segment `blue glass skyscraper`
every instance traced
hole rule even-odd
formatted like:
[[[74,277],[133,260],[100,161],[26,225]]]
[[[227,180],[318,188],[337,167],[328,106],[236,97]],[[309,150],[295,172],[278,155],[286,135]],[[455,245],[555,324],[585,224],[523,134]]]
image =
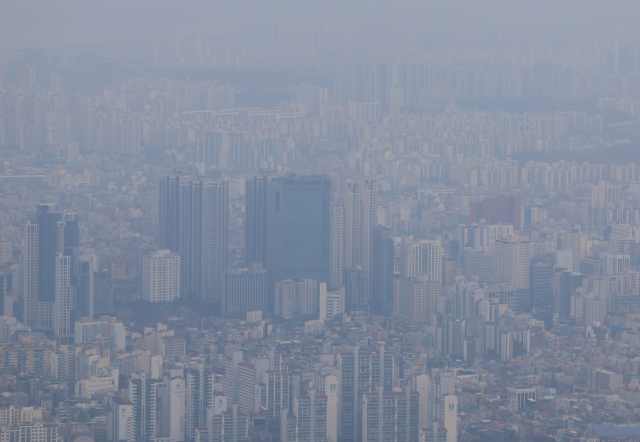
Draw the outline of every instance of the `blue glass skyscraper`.
[[[327,282],[329,278],[330,222],[331,184],[329,176],[321,175],[294,175],[285,177],[275,177],[268,181],[266,212],[267,229],[266,240],[266,263],[268,279],[269,306],[274,307],[274,287],[275,281],[287,279],[312,279],[322,282]]]

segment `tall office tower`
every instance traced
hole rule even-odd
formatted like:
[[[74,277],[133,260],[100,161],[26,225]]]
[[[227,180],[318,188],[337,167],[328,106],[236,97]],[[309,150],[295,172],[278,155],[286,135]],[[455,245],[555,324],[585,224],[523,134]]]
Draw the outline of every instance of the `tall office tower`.
[[[25,225],[25,244],[23,281],[24,293],[24,324],[36,329],[52,331],[55,337],[64,341],[72,338],[72,324],[76,313],[75,296],[78,279],[74,273],[74,252],[77,252],[79,232],[75,214],[65,214],[54,212],[54,205],[40,203],[37,207],[35,224],[27,221]]]
[[[258,262],[264,266],[266,263],[266,219],[267,185],[268,177],[265,175],[259,175],[246,180],[245,226],[245,261],[247,266],[253,263]]]
[[[385,391],[393,391],[394,354],[385,351],[384,346],[380,346],[378,352],[359,352],[357,347],[351,352],[339,353],[337,359],[338,376],[340,388],[339,419],[339,442],[358,442],[362,440],[362,398],[365,393],[375,392],[378,385],[382,385]]]
[[[185,427],[186,423],[185,400],[185,380],[180,377],[174,377],[166,380],[162,388],[161,401],[160,437],[167,438],[172,442],[179,442],[185,440]]]
[[[442,425],[445,412],[442,397],[449,394],[455,394],[455,373],[450,371],[434,371],[430,377],[429,394],[429,420],[432,422],[438,422]]]
[[[227,271],[225,275],[225,293],[222,304],[222,311],[224,315],[232,315],[252,311],[261,310],[265,311],[267,307],[266,290],[266,285],[267,273],[260,262],[253,262],[250,268],[241,269],[232,271]]]
[[[180,255],[167,249],[161,249],[145,255],[143,259],[143,300],[150,302],[170,302],[179,297],[180,293]]]
[[[549,309],[553,307],[553,303],[552,280],[554,272],[554,263],[553,256],[544,256],[546,257],[535,258],[531,259],[529,275],[530,279],[530,307],[536,309]]]
[[[58,251],[58,223],[62,218],[61,213],[54,213],[54,205],[37,205],[35,224],[26,220],[25,227],[24,279],[23,285],[24,289],[24,324],[33,328],[43,328],[40,316],[40,302],[45,301],[52,307],[55,300],[55,277],[56,255]],[[52,317],[47,325],[50,330],[53,326]]]
[[[290,280],[276,281],[275,286],[275,313],[281,316],[285,319],[291,319],[295,316],[310,315],[318,314],[318,285],[317,281],[311,279],[297,280]]]
[[[230,411],[215,413],[213,408],[208,409],[209,414],[208,423],[209,441],[214,442],[246,442],[248,439],[248,415],[240,412],[237,404],[233,404]]]
[[[530,245],[529,241],[516,238],[509,240],[504,240],[496,241],[495,246],[495,254],[496,276],[504,281],[507,287],[513,289],[529,289],[529,275]]]
[[[599,298],[595,296],[590,296],[583,300],[582,322],[584,326],[597,326],[597,324],[603,324],[606,313],[606,304],[605,299]]]
[[[331,196],[330,178],[322,175],[291,175],[293,176],[273,178],[269,181],[267,187],[267,247],[268,305],[273,309],[274,299],[275,281],[290,279],[312,279],[322,282],[328,282],[329,276],[330,228],[330,204]]]
[[[180,247],[180,227],[181,215],[179,210],[180,204],[180,185],[181,177],[177,176],[166,176],[160,178],[159,183],[159,248],[166,249],[179,253]]]
[[[483,218],[487,224],[509,223],[513,225],[514,230],[521,230],[522,226],[521,201],[520,195],[502,195],[495,198],[486,197],[480,202],[470,202],[470,222],[473,223],[479,222]]]
[[[341,198],[343,204],[332,206],[331,217],[331,235],[332,281],[329,281],[331,286],[337,288],[345,284],[338,272],[347,269],[352,270],[361,269],[366,275],[366,299],[358,300],[361,305],[369,304],[370,299],[372,248],[372,229],[377,223],[377,188],[375,180],[366,180],[358,182],[345,182]]]
[[[372,244],[371,281],[372,311],[377,314],[387,315],[393,310],[393,291],[394,271],[395,249],[394,240],[390,229],[382,226],[374,226],[372,236]]]
[[[105,269],[94,272],[94,315],[97,316],[106,315],[110,314],[113,309],[113,295],[111,285],[111,278],[109,269]]]
[[[455,359],[465,359],[465,351],[464,347],[466,338],[466,323],[464,319],[448,318],[443,325],[437,328],[438,338],[438,348],[441,355],[448,355]]]
[[[330,266],[329,287],[333,290],[344,286],[345,254],[345,209],[343,205],[335,203],[331,205],[330,212]]]
[[[377,391],[364,394],[362,408],[362,441],[371,442],[381,442],[385,441],[398,442],[411,442],[417,440],[419,432],[419,394],[406,387],[400,392],[389,392],[378,386]]]
[[[161,247],[180,254],[180,271],[181,295],[194,294],[205,302],[220,303],[224,292],[224,275],[227,267],[228,251],[228,182],[218,179],[168,176],[160,178],[160,192],[159,213],[160,235],[159,240]]]
[[[265,410],[270,418],[279,418],[282,410],[289,410],[290,382],[290,377],[288,373],[283,373],[279,370],[267,370],[262,373],[260,381],[255,387],[257,399],[259,407],[256,411]]]
[[[120,442],[124,441],[129,442],[135,442],[133,425],[134,425],[132,404],[128,401],[115,395],[111,400],[111,408],[109,411],[107,422],[107,442]]]
[[[405,278],[414,278],[421,274],[425,276],[427,281],[434,282],[441,282],[442,256],[442,250],[440,238],[433,240],[422,240],[414,241],[411,237],[403,236],[401,246],[401,276]]]
[[[345,304],[344,308],[347,312],[359,307],[366,307],[369,303],[370,298],[368,289],[370,286],[367,272],[359,267],[354,269],[345,269],[344,287],[345,291]]]
[[[214,392],[214,379],[213,372],[209,369],[205,369],[201,363],[197,367],[187,371],[185,387],[186,393],[186,417],[185,440],[192,442],[195,438],[196,429],[202,427],[206,427],[206,413],[207,407],[213,406]]]
[[[582,287],[585,275],[577,274],[572,274],[566,270],[560,271],[558,268],[553,275],[552,286],[553,297],[554,305],[553,312],[559,315],[560,318],[571,318],[571,296],[575,293],[577,289]]]
[[[91,262],[78,259],[77,254],[73,254],[75,259],[73,263],[72,279],[71,283],[74,290],[74,296],[76,303],[75,308],[76,312],[75,317],[72,322],[74,323],[81,318],[86,317],[93,321],[94,315],[95,293],[94,289],[95,287],[94,279],[95,273],[93,268]]]
[[[328,440],[327,427],[327,423],[328,403],[327,396],[321,395],[316,395],[315,389],[310,389],[307,395],[294,398],[293,405],[293,414],[288,414],[283,412],[280,416],[281,420],[281,442],[319,442]]]
[[[141,441],[154,438],[156,434],[156,418],[157,390],[158,384],[156,380],[148,379],[146,373],[143,372],[139,373],[132,373],[132,377],[129,379],[128,398],[132,405],[132,411],[134,434],[134,441]]]

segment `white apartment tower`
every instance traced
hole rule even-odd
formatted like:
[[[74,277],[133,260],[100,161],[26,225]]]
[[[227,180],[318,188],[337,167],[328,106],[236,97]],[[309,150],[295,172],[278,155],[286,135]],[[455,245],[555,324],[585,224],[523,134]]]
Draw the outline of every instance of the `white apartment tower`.
[[[434,240],[420,240],[416,241],[410,236],[403,236],[401,246],[402,259],[401,264],[401,275],[405,278],[410,279],[415,278],[419,275],[425,275],[428,282],[441,282],[442,264],[442,250],[440,237]]]
[[[146,255],[143,259],[143,300],[150,302],[168,302],[172,301],[180,296],[180,257],[177,253],[173,253],[167,249],[161,249]]]
[[[529,241],[514,238],[509,240],[500,240],[495,243],[495,254],[496,276],[504,281],[507,287],[511,289],[525,289],[529,288],[529,274],[530,268],[529,264],[530,256],[530,245]]]
[[[444,412],[443,415],[443,420],[440,424],[445,427],[447,431],[447,442],[457,442],[458,438],[458,430],[457,426],[458,416],[458,397],[453,394],[446,394],[442,399]]]
[[[318,284],[316,280],[309,279],[299,280],[290,280],[275,281],[275,313],[281,316],[285,319],[292,319],[294,316],[316,314],[318,311]]]
[[[361,181],[347,181],[344,185],[341,197],[342,202],[333,206],[331,211],[330,279],[329,283],[331,290],[344,286],[344,269],[361,269],[365,271],[371,288],[371,263],[372,229],[377,223],[377,186],[375,180],[363,180]]]
[[[53,324],[55,337],[59,339],[69,339],[74,336],[74,332],[71,322],[71,302],[72,304],[70,289],[71,267],[71,256],[65,256],[61,253],[57,253],[56,257],[55,278],[55,295]]]
[[[164,438],[168,438],[170,442],[179,442],[185,440],[185,426],[186,422],[185,399],[185,380],[180,377],[173,377],[165,382],[162,392],[162,414],[160,424],[160,436]]]

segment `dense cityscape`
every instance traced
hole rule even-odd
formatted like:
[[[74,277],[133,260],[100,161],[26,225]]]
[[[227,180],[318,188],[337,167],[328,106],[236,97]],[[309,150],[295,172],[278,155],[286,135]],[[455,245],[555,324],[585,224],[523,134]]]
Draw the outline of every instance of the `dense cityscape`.
[[[202,32],[160,30],[129,47],[119,44],[94,50],[0,46],[0,442],[638,442],[640,433],[640,37],[635,30],[560,32],[540,29],[274,24],[228,25]]]

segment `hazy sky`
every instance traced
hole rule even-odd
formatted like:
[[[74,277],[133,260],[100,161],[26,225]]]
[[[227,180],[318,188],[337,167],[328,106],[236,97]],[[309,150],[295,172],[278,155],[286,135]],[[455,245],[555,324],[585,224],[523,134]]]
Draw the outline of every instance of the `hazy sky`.
[[[182,0],[0,0],[0,45],[3,49],[30,46],[48,47],[72,43],[76,40],[95,42],[142,37],[150,29],[178,29],[195,28],[214,31],[220,24],[259,22],[309,22],[398,21],[409,20],[429,26],[451,27],[486,26],[513,29],[525,27],[546,27],[559,31],[577,28],[588,31],[624,28],[634,32],[640,19],[640,1],[636,0],[440,0],[228,0]]]

